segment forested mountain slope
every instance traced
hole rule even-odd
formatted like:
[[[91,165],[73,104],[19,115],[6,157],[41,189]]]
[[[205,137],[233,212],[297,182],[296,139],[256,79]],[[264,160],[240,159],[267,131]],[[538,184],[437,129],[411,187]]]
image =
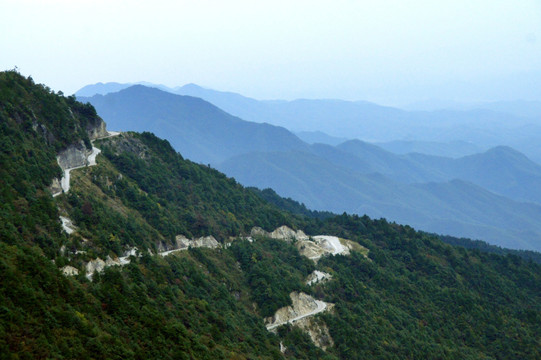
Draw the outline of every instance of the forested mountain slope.
[[[516,257],[481,253],[447,245],[435,237],[385,221],[349,215],[319,217],[287,213],[217,171],[184,159],[166,142],[148,133],[126,133],[92,142],[103,151],[96,159],[98,165],[73,171],[70,191],[53,198],[48,186],[60,173],[54,154],[90,135],[83,123],[99,122],[91,108],[54,93],[14,72],[0,73],[0,143],[10,145],[0,147],[1,180],[0,297],[0,352],[5,358],[218,359],[368,359],[425,358],[429,359],[540,358],[541,267]],[[299,326],[280,326],[275,334],[266,330],[263,318],[291,302],[289,294],[297,290],[334,305],[333,309],[315,316],[312,327],[327,330],[334,343],[324,351],[316,346]],[[367,249],[366,253],[352,250],[350,255],[326,256],[316,263],[300,254],[296,240],[286,241],[263,236],[244,239],[255,225],[270,231],[283,223],[310,235],[325,234],[339,236]],[[214,236],[221,246],[214,249],[192,248],[163,257],[155,254],[173,244],[177,236]],[[136,248],[128,263],[94,272],[91,282],[85,275],[88,263],[98,257],[115,259]],[[307,286],[305,279],[315,269],[332,274],[332,280]],[[70,235],[62,230],[59,214],[72,219],[75,230]],[[80,271],[78,275],[66,276],[62,272],[68,265]],[[57,141],[48,141],[47,133],[53,134]],[[75,129],[65,136],[61,128]]]

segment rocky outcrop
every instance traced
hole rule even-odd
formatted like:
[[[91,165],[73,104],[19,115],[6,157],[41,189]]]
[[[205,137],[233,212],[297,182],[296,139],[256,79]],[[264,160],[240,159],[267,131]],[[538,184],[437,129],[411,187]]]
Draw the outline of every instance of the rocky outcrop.
[[[288,241],[297,240],[307,240],[308,236],[301,230],[294,231],[294,230],[284,225],[278,228],[271,232],[268,232],[259,227],[253,227],[250,233],[251,237],[263,236],[268,237],[275,239]]]
[[[316,319],[312,317],[307,317],[302,319],[295,323],[295,325],[308,334],[314,344],[325,351],[329,347],[334,346],[334,342],[330,334],[327,325],[323,321]]]
[[[269,233],[260,227],[253,227],[251,230],[250,235],[251,237],[264,236],[268,236]]]
[[[333,275],[317,270],[313,272],[307,277],[306,282],[307,285],[312,285],[318,283],[327,281],[331,279]]]
[[[109,139],[110,142],[113,146],[115,156],[122,153],[131,153],[142,159],[147,159],[149,156],[148,148],[142,141],[134,137],[128,133],[122,133],[122,136],[116,136]],[[111,135],[118,134],[112,132]]]
[[[113,258],[108,255],[105,261],[100,258],[99,257],[95,259],[88,262],[85,267],[86,275],[89,280],[92,280],[94,273],[98,272],[102,272],[106,267],[115,266],[123,266],[129,264],[131,256],[138,256],[138,249],[135,247],[124,252],[124,256],[118,257]]]
[[[183,235],[177,235],[175,239],[175,245],[166,245],[162,243],[158,245],[158,251],[161,256],[166,256],[174,252],[179,251],[186,250],[190,248],[200,248],[204,247],[213,249],[221,247],[221,245],[213,236],[209,236],[192,239],[188,239]]]
[[[99,257],[95,259],[88,262],[85,267],[86,273],[86,277],[91,280],[94,273],[97,272],[102,272],[106,266],[106,263]]]
[[[368,250],[359,244],[349,240],[339,238],[335,236],[322,235],[318,235],[311,237],[307,236],[301,229],[296,231],[286,226],[281,226],[270,233],[259,227],[252,228],[249,237],[241,238],[251,242],[258,237],[267,237],[275,239],[287,241],[289,242],[295,240],[295,244],[301,255],[305,256],[317,262],[323,255],[348,255],[351,250],[361,251],[366,256]]]
[[[87,156],[92,152],[86,148],[83,142],[75,144],[71,145],[67,148],[58,154],[57,159],[58,163],[63,170],[70,168],[85,166],[87,165]]]
[[[66,276],[74,276],[79,274],[79,270],[72,266],[68,265],[61,268],[62,273]]]
[[[138,256],[138,251],[137,247],[134,247],[124,252],[123,257],[125,258],[129,258],[131,256]]]
[[[192,239],[189,239],[182,235],[178,235],[175,240],[175,245],[168,245],[161,242],[158,246],[158,255],[162,256],[166,256],[172,253],[189,249],[191,247],[196,248],[200,248],[204,247],[213,249],[221,247],[221,245],[213,236],[209,236]],[[130,263],[130,256],[139,256],[137,247],[135,247],[128,250],[120,257],[111,257],[108,255],[105,260],[99,258],[89,261],[85,266],[87,278],[91,280],[95,272],[102,272],[106,267],[113,266],[123,266]]]
[[[100,118],[96,119],[95,120],[95,121],[91,123],[89,122],[86,127],[86,131],[91,141],[103,137],[107,137],[109,134],[106,129],[106,123]]]
[[[190,240],[183,236],[180,235],[176,237],[176,241],[180,248],[186,248],[193,247],[197,248],[201,247],[212,248],[212,249],[220,247],[220,245],[216,239],[212,236],[202,237]]]
[[[335,236],[322,235],[318,235],[313,237],[313,239],[316,243],[319,246],[326,252],[333,255],[341,254],[342,255],[349,255],[350,253],[349,248],[343,245],[341,239]]]
[[[68,234],[72,234],[76,229],[72,222],[69,218],[62,216],[60,216],[60,219],[62,223],[62,227],[64,231]]]
[[[366,258],[369,250],[354,241],[339,238],[335,236],[321,235],[317,235],[308,240],[300,241],[295,244],[301,255],[305,256],[316,262],[323,256],[330,255],[349,255],[351,251],[356,251],[362,253]]]
[[[286,324],[290,324],[297,326],[308,334],[316,346],[318,346],[324,350],[328,347],[335,345],[323,320],[314,320],[313,316],[324,311],[330,311],[334,306],[334,304],[326,303],[322,301],[316,300],[311,296],[304,293],[292,292],[290,295],[293,305],[278,309],[274,316],[265,319],[266,326],[269,331],[274,331],[279,326]]]
[[[306,240],[304,241],[300,241],[295,244],[300,254],[316,262],[327,252],[316,243],[310,240]]]
[[[288,241],[289,240],[304,240],[308,239],[308,236],[301,230],[299,230],[295,231],[286,226],[281,226],[270,233],[270,237],[276,239],[280,239]]]
[[[33,112],[32,111],[32,115],[34,119],[32,123],[32,127],[35,132],[43,137],[48,145],[50,145],[54,143],[55,139],[55,137],[52,132],[50,132],[44,124],[39,123],[35,116]]]
[[[53,194],[58,194],[62,192],[62,189],[60,179],[56,178],[55,177],[52,181],[51,185],[48,188],[49,191]]]
[[[274,316],[265,319],[266,326],[269,331],[287,323],[292,324],[306,317],[311,316],[329,309],[334,305],[315,299],[309,295],[299,292],[293,292],[289,295],[292,301],[292,305],[277,310]]]

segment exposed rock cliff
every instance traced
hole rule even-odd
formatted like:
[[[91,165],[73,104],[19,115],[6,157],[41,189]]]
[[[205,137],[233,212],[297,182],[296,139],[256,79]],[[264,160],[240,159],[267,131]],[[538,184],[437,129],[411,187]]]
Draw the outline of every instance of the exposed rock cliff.
[[[320,235],[316,235],[309,240],[297,241],[296,246],[301,254],[317,262],[322,256],[329,255],[349,255],[351,251],[357,251],[362,253],[366,257],[368,253],[368,249],[357,243],[350,240],[338,238],[334,236]]]
[[[312,317],[306,317],[296,322],[295,325],[307,333],[315,345],[325,350],[329,347],[334,346],[334,342],[330,334],[327,326],[322,320],[316,319]]]
[[[86,127],[86,131],[90,139],[93,140],[104,137],[108,136],[109,134],[106,129],[106,123],[105,123],[101,118],[97,119],[92,123],[88,123]]]
[[[317,262],[321,256],[325,254],[326,253],[328,253],[316,243],[314,241],[308,240],[304,240],[306,241],[300,241],[296,243],[296,246],[299,251],[300,254],[308,258]]]
[[[32,126],[33,130],[37,132],[40,136],[42,136],[48,145],[52,144],[55,140],[55,137],[53,133],[49,131],[45,125],[40,123],[37,119],[33,112],[32,113],[33,119]]]
[[[142,159],[146,159],[148,156],[148,149],[142,142],[142,141],[134,137],[128,133],[122,133],[122,136],[117,136],[108,140],[114,150],[115,155],[118,155],[122,153],[131,153]],[[115,132],[110,134],[116,134]]]
[[[76,229],[75,225],[73,223],[69,218],[62,216],[60,216],[60,218],[62,225],[63,230],[68,234],[72,234]]]
[[[115,266],[121,266],[129,264],[131,256],[139,256],[137,247],[135,247],[124,252],[124,256],[118,257],[113,258],[108,255],[105,261],[100,258],[99,257],[95,259],[88,262],[85,267],[86,273],[87,278],[91,280],[95,272],[102,272],[106,267]],[[65,275],[70,275],[69,273]]]
[[[105,261],[104,261],[99,257],[95,259],[88,262],[85,267],[86,273],[87,278],[91,279],[94,273],[103,271],[106,265]]]
[[[308,240],[308,236],[301,230],[295,231],[285,225],[278,228],[271,232],[268,232],[259,227],[253,227],[250,234],[252,237],[257,236],[264,236],[276,239],[288,241],[297,240]]]
[[[188,247],[197,247],[216,248],[220,247],[220,245],[216,239],[211,235],[211,236],[202,237],[190,240],[182,236],[177,236],[176,239],[177,243],[181,242],[183,246]]]
[[[57,157],[58,163],[63,170],[87,165],[87,158],[91,151],[85,147],[84,143],[81,140],[81,142],[71,145],[67,148],[59,153]]]
[[[317,270],[313,272],[307,277],[306,282],[307,285],[312,285],[320,282],[324,282],[331,279],[333,275]]]
[[[213,236],[209,236],[193,239],[189,239],[182,235],[178,235],[176,238],[176,245],[170,245],[164,244],[162,243],[158,244],[158,255],[165,256],[175,252],[189,249],[190,247],[199,248],[204,247],[213,249],[221,247],[221,245]],[[122,266],[130,263],[130,256],[140,256],[138,249],[134,247],[124,252],[124,256],[118,257],[114,257],[107,256],[105,261],[100,258],[99,257],[88,262],[85,267],[87,278],[91,280],[95,272],[102,272],[106,267],[113,266]],[[68,272],[64,272],[65,275],[73,275],[73,273]]]
[[[51,185],[48,187],[49,191],[53,194],[59,194],[62,192],[61,181],[60,179],[56,178],[55,177],[52,181]]]
[[[249,241],[252,241],[259,236],[263,236],[275,239],[289,241],[296,240],[295,245],[301,254],[317,262],[323,255],[348,255],[352,250],[362,252],[366,257],[368,250],[359,244],[350,240],[339,238],[335,236],[321,235],[317,235],[310,237],[305,234],[302,230],[295,231],[286,226],[281,226],[270,233],[259,227],[251,228],[250,236],[243,238]]]
[[[206,247],[207,248],[212,248],[212,249],[221,247],[221,245],[213,236],[209,236],[193,239],[189,239],[182,235],[177,235],[175,241],[176,245],[173,246],[161,243],[158,246],[159,255],[166,256],[174,252],[179,251],[186,250],[191,247],[196,248]]]
[[[67,265],[68,266],[64,266],[61,270],[64,275],[69,276],[74,276],[79,274],[79,270],[73,266]]]

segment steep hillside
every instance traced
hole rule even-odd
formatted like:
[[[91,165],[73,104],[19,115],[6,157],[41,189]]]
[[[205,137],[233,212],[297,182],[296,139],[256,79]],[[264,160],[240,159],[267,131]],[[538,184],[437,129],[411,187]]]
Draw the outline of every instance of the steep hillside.
[[[95,126],[83,131],[88,123],[103,124],[93,108],[55,94],[14,72],[0,73],[1,142],[2,198],[0,254],[0,312],[0,353],[9,357],[48,358],[250,358],[280,358],[278,339],[267,331],[251,308],[249,290],[230,255],[192,251],[163,259],[150,256],[148,250],[155,252],[162,246],[170,246],[181,230],[186,235],[215,232],[215,236],[237,233],[247,226],[246,219],[259,225],[288,223],[289,217],[217,172],[184,160],[167,144],[148,134],[106,139],[123,152],[122,157],[104,148],[104,152],[129,170],[123,174],[101,154],[97,157],[98,165],[72,171],[71,187],[68,193],[53,198],[48,187],[60,173],[55,154],[85,139],[89,142]],[[98,257],[114,259],[136,246],[142,258],[122,270],[113,268],[94,274],[92,283],[84,276],[89,264]],[[60,214],[72,221],[70,234],[62,230]],[[138,158],[138,149],[156,161],[150,162]],[[65,277],[66,270],[79,277]],[[220,260],[212,266],[215,257]]]
[[[0,195],[0,202],[2,210],[2,220],[0,224],[1,241],[12,244],[22,240],[31,243],[37,242],[44,246],[43,250],[50,255],[58,249],[61,239],[56,206],[45,189],[51,185],[54,178],[60,178],[61,169],[57,162],[56,155],[71,147],[91,149],[90,139],[103,130],[105,126],[93,107],[76,102],[74,98],[58,96],[42,85],[35,85],[31,78],[26,79],[14,71],[0,72],[0,176],[2,188]]]
[[[175,148],[188,158],[196,162],[215,164],[232,156],[253,151],[261,151],[303,149],[307,145],[286,129],[266,124],[260,124],[248,122],[228,114],[215,106],[201,99],[187,96],[174,95],[154,88],[137,85],[118,92],[103,96],[99,95],[89,98],[81,98],[81,100],[90,102],[111,128],[119,130],[150,131],[169,140]]]
[[[346,214],[317,218],[287,213],[264,201],[261,197],[214,170],[182,158],[168,143],[148,133],[124,133],[111,137],[87,135],[90,145],[102,150],[94,165],[72,170],[70,190],[54,197],[48,187],[61,171],[54,157],[75,142],[83,141],[84,133],[59,142],[57,150],[49,141],[46,133],[35,130],[43,127],[62,140],[58,125],[76,129],[87,122],[100,123],[90,108],[53,93],[14,72],[0,74],[1,143],[12,145],[0,148],[2,171],[16,180],[0,181],[2,201],[0,251],[0,352],[5,358],[209,359],[368,359],[424,358],[429,359],[540,358],[541,266],[514,256],[491,255],[445,245],[439,239],[406,226]],[[325,305],[325,311],[268,331],[265,318],[279,317],[290,306],[304,317],[312,302]],[[326,281],[309,282],[316,270],[326,274]],[[316,249],[321,252],[315,260],[305,255]],[[59,116],[57,125],[50,125],[49,116]],[[10,96],[16,88],[22,96]],[[67,226],[58,216],[71,220]]]

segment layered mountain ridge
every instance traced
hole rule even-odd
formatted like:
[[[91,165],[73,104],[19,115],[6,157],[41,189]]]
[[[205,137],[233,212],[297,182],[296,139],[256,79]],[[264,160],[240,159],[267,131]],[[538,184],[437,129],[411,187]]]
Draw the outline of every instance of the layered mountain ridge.
[[[171,88],[165,86],[145,83],[147,85],[175,94],[199,97],[242,119],[260,123],[264,122],[285,127],[293,131],[320,131],[335,137],[356,138],[372,142],[407,142],[414,148],[424,148],[428,146],[434,155],[469,155],[476,151],[475,148],[484,150],[499,145],[506,145],[515,148],[541,164],[541,129],[539,103],[531,102],[519,102],[515,104],[481,104],[477,107],[453,108],[435,108],[429,111],[409,111],[362,101],[347,101],[327,99],[300,99],[291,101],[277,100],[257,100],[234,93],[212,90],[193,84]],[[77,95],[103,94],[118,90],[117,84],[101,84],[101,86],[90,85],[80,90]],[[122,84],[125,89],[133,84]]]
[[[157,135],[168,139],[178,151],[188,158],[203,163],[217,163],[232,156],[252,151],[259,151],[301,149],[306,146],[302,141],[285,129],[267,124],[258,124],[241,120],[198,98],[170,94],[156,89],[137,85],[112,94],[82,100],[90,100],[96,108],[101,109],[100,113],[103,118],[108,119],[112,126],[120,130],[144,131],[151,130]]]
[[[135,85],[119,92],[82,99],[90,101],[113,128],[140,131],[146,128],[170,140],[175,149],[189,158],[215,167],[247,186],[275,189],[280,195],[293,198],[313,209],[364,214],[374,217],[383,217],[405,224],[411,224],[426,231],[480,239],[506,247],[541,250],[541,231],[536,221],[541,203],[541,193],[537,185],[541,179],[541,167],[520,153],[506,146],[495,147],[485,152],[458,158],[448,158],[432,155],[414,154],[398,155],[360,140],[349,140],[336,146],[305,143],[284,128],[243,121],[226,113],[205,101]],[[186,88],[198,95],[206,92],[196,86]],[[373,126],[377,126],[377,119],[371,119]],[[233,100],[241,95],[229,94]]]

